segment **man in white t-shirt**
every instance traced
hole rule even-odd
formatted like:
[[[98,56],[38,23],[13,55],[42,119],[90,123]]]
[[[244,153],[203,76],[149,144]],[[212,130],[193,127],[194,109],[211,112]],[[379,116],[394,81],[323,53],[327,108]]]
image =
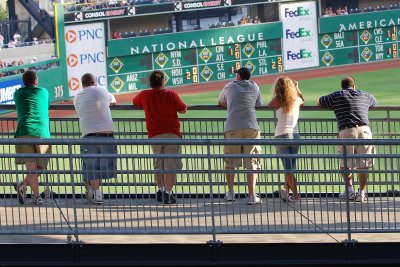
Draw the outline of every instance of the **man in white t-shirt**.
[[[79,117],[80,127],[83,139],[90,138],[107,138],[114,139],[113,128],[113,123],[111,114],[110,105],[116,104],[115,97],[104,88],[97,86],[95,77],[89,73],[85,73],[81,79],[83,90],[78,93],[74,99],[74,105]],[[101,180],[116,177],[116,157],[108,158],[83,158],[83,178],[86,188],[86,196],[90,203],[99,204],[103,204],[103,195],[100,188]],[[104,140],[104,145],[93,145],[83,144],[81,147],[81,154],[117,154],[117,146],[113,145],[107,144],[107,140]]]

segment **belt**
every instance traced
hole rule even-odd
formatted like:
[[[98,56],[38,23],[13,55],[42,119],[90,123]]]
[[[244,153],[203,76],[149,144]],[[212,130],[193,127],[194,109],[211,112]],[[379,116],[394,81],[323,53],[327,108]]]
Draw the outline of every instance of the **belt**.
[[[114,137],[114,133],[90,133],[84,136],[90,136],[105,137]]]
[[[350,125],[345,125],[341,128],[339,130],[341,131],[346,129],[359,127],[366,126],[368,125],[366,124],[348,124]]]

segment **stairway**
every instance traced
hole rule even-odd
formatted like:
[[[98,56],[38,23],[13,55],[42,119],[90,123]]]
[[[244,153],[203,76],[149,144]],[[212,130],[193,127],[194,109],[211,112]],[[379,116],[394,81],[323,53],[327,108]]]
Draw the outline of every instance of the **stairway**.
[[[34,29],[33,30],[33,36],[39,36],[44,30],[53,40],[55,35],[54,32],[54,18],[48,14],[47,10],[40,9],[39,5],[35,2],[32,0],[18,0],[21,4],[38,23]]]

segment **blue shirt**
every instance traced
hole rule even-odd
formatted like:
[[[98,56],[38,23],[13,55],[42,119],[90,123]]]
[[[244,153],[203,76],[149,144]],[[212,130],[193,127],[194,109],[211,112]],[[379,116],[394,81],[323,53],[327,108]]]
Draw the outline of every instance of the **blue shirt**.
[[[337,120],[339,131],[347,127],[353,127],[357,125],[369,125],[368,112],[370,107],[376,105],[376,100],[374,96],[360,90],[354,90],[350,87],[332,93],[328,95],[320,97],[319,102],[321,107],[333,110],[335,114]]]

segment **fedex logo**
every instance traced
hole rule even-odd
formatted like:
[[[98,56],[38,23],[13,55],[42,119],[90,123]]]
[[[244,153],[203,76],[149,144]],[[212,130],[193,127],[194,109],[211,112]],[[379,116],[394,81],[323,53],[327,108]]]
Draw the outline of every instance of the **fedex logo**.
[[[286,39],[290,39],[301,38],[311,37],[311,31],[304,28],[299,28],[298,31],[292,31],[289,29],[286,30]]]
[[[287,51],[287,60],[294,60],[303,59],[312,58],[312,52],[305,49],[300,49],[300,51],[299,52],[293,51]]]
[[[310,16],[310,9],[306,9],[306,8],[300,6],[295,10],[294,11],[289,9],[290,8],[285,8],[285,17],[293,17],[306,16]]]

